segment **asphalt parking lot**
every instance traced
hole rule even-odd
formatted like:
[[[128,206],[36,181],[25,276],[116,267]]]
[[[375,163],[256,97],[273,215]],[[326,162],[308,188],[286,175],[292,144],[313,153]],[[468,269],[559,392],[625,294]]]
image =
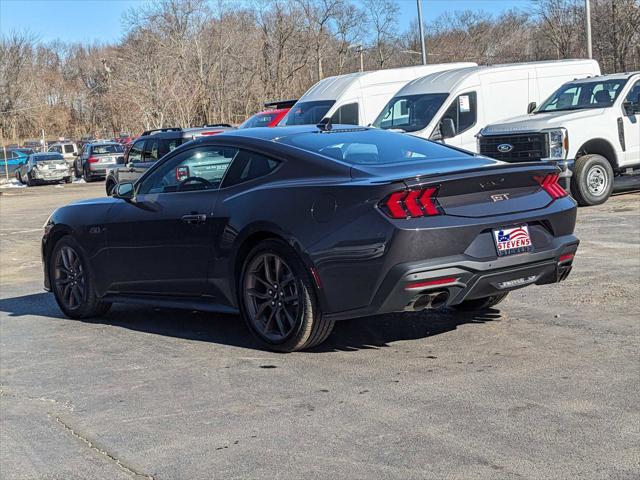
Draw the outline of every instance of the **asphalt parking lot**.
[[[217,479],[276,478],[503,479],[637,479],[640,474],[640,369],[638,321],[640,317],[640,193],[617,195],[601,206],[580,209],[577,232],[582,241],[571,276],[564,284],[529,288],[513,293],[500,309],[476,316],[449,312],[386,315],[339,323],[327,342],[313,351],[284,355],[260,350],[237,317],[116,305],[106,317],[91,322],[63,319],[51,295],[42,290],[39,244],[42,225],[53,208],[77,199],[104,195],[103,183],[0,189],[0,427],[0,477],[4,479]]]

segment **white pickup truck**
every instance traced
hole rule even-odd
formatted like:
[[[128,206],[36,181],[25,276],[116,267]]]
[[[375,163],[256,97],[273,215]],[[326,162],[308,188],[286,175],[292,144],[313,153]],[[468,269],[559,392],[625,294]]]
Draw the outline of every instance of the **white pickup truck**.
[[[612,192],[614,176],[632,173],[640,167],[640,72],[632,72],[583,78],[566,83],[530,114],[509,119],[485,126],[478,135],[478,149],[481,154],[509,162],[544,161],[554,162],[561,167],[565,185],[580,205],[595,205],[605,202]]]

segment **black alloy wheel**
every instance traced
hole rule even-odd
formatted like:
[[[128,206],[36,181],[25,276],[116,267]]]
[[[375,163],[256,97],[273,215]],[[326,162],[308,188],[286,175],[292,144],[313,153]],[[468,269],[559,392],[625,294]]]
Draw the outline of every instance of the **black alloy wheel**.
[[[248,271],[244,283],[244,292],[245,302],[251,322],[260,335],[274,342],[281,342],[287,338],[295,328],[300,312],[301,300],[295,279],[291,269],[283,259],[274,253],[264,253],[254,257],[248,267]]]
[[[54,263],[53,279],[57,297],[65,306],[69,310],[74,310],[79,308],[85,299],[86,295],[84,270],[79,256],[71,246],[66,245],[58,250]]]
[[[51,286],[57,303],[64,314],[71,318],[86,318],[100,316],[108,311],[111,304],[103,301],[97,294],[95,288],[89,265],[83,252],[78,243],[71,236],[65,236],[58,241],[54,247],[49,258],[49,272]]]
[[[249,329],[270,349],[282,352],[291,352],[311,348],[325,341],[333,329],[334,321],[323,318],[316,296],[315,286],[307,268],[294,250],[283,241],[275,239],[267,239],[256,245],[245,258],[238,283],[238,298],[241,313]]]

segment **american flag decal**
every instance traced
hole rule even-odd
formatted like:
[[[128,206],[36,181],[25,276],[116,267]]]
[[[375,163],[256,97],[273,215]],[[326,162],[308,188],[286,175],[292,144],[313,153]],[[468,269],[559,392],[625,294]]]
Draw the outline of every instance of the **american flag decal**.
[[[532,243],[529,234],[528,227],[525,225],[513,228],[502,228],[498,230],[494,230],[494,237],[498,256],[503,256],[532,251]]]

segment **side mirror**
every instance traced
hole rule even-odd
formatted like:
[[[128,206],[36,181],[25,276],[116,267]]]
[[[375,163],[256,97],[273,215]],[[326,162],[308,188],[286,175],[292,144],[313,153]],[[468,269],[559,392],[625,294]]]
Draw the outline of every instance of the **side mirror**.
[[[633,115],[639,113],[640,113],[640,92],[637,97],[635,102],[631,101],[627,101],[623,102],[623,108],[626,114],[629,115]]]
[[[116,185],[115,192],[113,196],[114,198],[118,198],[126,200],[131,200],[134,196],[134,184],[130,182],[123,182],[125,183],[120,183]]]
[[[450,117],[446,117],[441,120],[440,124],[440,128],[441,138],[444,139],[448,138],[452,138],[456,136],[456,130],[455,125],[453,121]]]
[[[124,156],[118,156],[116,159],[116,164],[123,165],[125,164],[125,160]]]
[[[536,109],[537,105],[537,103],[535,102],[530,102],[528,105],[527,109],[527,113],[530,114]]]
[[[71,154],[75,157],[77,157],[79,155],[78,152],[74,152]]]

